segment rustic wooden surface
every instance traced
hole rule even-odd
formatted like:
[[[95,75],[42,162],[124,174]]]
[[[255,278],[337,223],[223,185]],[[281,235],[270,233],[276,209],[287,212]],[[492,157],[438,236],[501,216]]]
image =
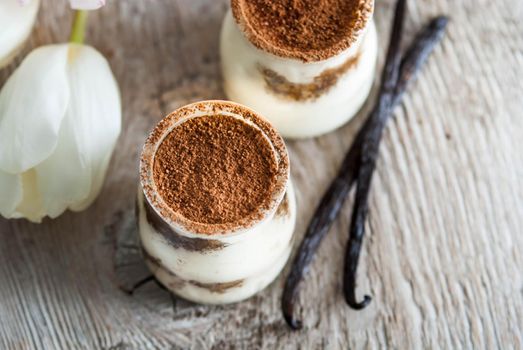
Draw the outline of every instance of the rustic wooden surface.
[[[519,0],[410,0],[406,27],[408,39],[431,16],[446,12],[452,19],[445,41],[439,46],[385,133],[371,197],[371,213],[359,273],[359,296],[368,291],[375,299],[365,311],[351,311],[343,302],[340,290],[342,261],[352,200],[348,204],[319,251],[300,297],[300,311],[307,329],[291,333],[281,318],[279,307],[283,278],[258,295],[237,305],[218,307],[198,306],[172,297],[152,281],[128,295],[118,287],[145,272],[131,242],[135,234],[133,211],[139,150],[146,134],[163,115],[181,105],[201,99],[223,98],[219,73],[218,38],[221,19],[228,6],[225,0],[113,0],[103,9],[92,14],[87,40],[108,58],[121,87],[124,110],[124,127],[102,194],[92,207],[81,213],[70,213],[36,226],[23,220],[0,220],[0,349],[210,349],[239,348],[251,349],[426,348],[523,349],[523,113],[523,2]],[[321,193],[327,187],[370,104],[354,121],[332,134],[312,140],[288,143],[299,206],[297,234],[301,236]],[[67,40],[72,14],[60,1],[44,0],[31,40],[15,63],[0,72],[1,85],[31,47]],[[376,18],[381,44],[381,62],[392,12],[393,0],[377,0]]]

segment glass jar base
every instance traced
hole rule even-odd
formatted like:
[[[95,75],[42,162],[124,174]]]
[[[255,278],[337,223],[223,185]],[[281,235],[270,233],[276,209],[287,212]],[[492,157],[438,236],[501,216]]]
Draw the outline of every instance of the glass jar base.
[[[204,237],[180,237],[179,234],[166,232],[164,228],[156,227],[148,216],[145,206],[143,192],[139,189],[137,202],[139,230],[143,256],[148,267],[159,281],[168,289],[178,296],[193,302],[205,304],[222,304],[238,302],[252,296],[266,287],[279,275],[290,255],[293,244],[293,235],[296,217],[296,204],[293,183],[289,181],[285,195],[273,217],[249,232],[242,233],[242,235],[251,235],[250,239],[239,240],[237,236],[223,237],[216,235]],[[193,245],[187,242],[192,239],[196,240]]]

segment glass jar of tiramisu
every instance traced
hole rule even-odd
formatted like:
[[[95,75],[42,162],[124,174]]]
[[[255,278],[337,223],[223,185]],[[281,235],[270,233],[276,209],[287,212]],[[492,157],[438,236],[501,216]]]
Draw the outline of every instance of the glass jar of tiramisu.
[[[159,123],[149,136],[143,149],[140,166],[141,186],[138,195],[138,211],[139,231],[144,259],[156,278],[172,292],[194,302],[215,304],[235,302],[247,298],[267,286],[281,271],[290,254],[296,215],[295,197],[289,177],[289,160],[285,145],[281,137],[270,124],[255,112],[239,104],[223,101],[204,101],[188,105],[171,113]]]
[[[265,116],[284,137],[299,138],[316,136],[336,129],[354,116],[364,103],[372,86],[377,56],[377,33],[372,19],[374,0],[320,0],[316,1],[294,0],[231,0],[231,10],[226,15],[222,26],[220,50],[225,92],[229,99],[247,105]]]

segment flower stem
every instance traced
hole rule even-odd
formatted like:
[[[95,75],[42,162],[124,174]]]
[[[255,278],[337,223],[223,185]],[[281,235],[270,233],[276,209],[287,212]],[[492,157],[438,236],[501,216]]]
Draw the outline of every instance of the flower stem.
[[[83,44],[84,40],[87,21],[88,12],[84,10],[76,10],[75,15],[71,31],[70,42],[73,43]]]

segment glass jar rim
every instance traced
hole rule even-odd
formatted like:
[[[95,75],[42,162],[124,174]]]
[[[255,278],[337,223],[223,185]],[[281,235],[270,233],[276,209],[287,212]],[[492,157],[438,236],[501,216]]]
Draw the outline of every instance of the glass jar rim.
[[[374,10],[374,0],[356,0],[354,8],[351,13],[350,22],[345,31],[342,35],[327,46],[319,48],[314,47],[297,49],[288,45],[279,44],[269,39],[258,29],[252,18],[247,11],[246,7],[249,0],[231,0],[231,8],[232,16],[241,33],[246,37],[249,42],[262,51],[272,54],[281,58],[293,59],[308,63],[323,61],[336,56],[348,49],[358,41],[365,31],[367,25],[371,22]],[[271,26],[266,27],[271,28]]]
[[[282,138],[272,125],[256,112],[240,104],[228,101],[218,100],[205,100],[186,105],[175,110],[160,121],[149,135],[144,145],[140,159],[140,182],[145,199],[144,205],[149,205],[157,215],[179,233],[188,236],[213,238],[235,235],[250,229],[271,217],[284,197],[289,176],[289,160],[286,147]],[[190,119],[210,115],[228,115],[242,120],[258,129],[266,138],[272,147],[276,157],[277,169],[274,188],[268,199],[251,214],[234,222],[222,223],[203,223],[190,220],[167,205],[157,190],[153,174],[154,157],[158,148],[169,133],[177,126]]]

